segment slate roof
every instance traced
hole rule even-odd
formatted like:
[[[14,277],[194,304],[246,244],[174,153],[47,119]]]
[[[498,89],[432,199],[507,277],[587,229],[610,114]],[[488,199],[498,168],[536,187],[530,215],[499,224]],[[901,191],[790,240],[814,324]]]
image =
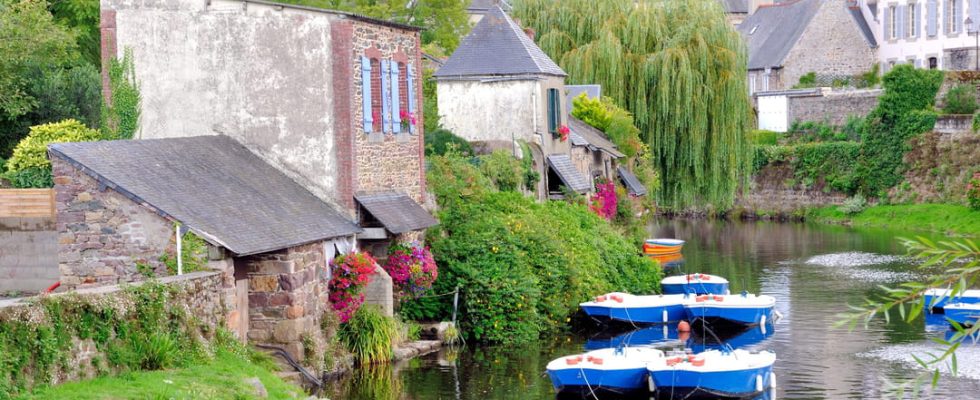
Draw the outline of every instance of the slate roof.
[[[563,77],[568,75],[548,57],[500,7],[494,5],[463,40],[452,55],[433,76],[442,80],[455,79],[463,79],[467,77],[495,77],[551,75]]]
[[[798,41],[803,32],[819,9],[823,0],[800,0],[791,2],[764,6],[758,8],[755,13],[747,17],[737,28],[746,40],[749,54],[748,66],[749,70],[781,67],[785,58]]]
[[[626,157],[616,147],[612,142],[608,140],[604,133],[582,121],[570,115],[568,116],[568,125],[572,133],[577,135],[586,142],[584,146],[588,146],[592,150],[600,150],[605,152],[616,158]],[[577,144],[574,139],[571,144],[576,145],[582,145],[584,144]]]
[[[355,194],[355,199],[391,233],[398,234],[427,228],[438,224],[437,220],[417,203],[407,195],[396,192],[387,192],[372,194]]]
[[[587,192],[591,189],[591,185],[588,179],[574,167],[570,157],[566,154],[553,154],[547,156],[547,161],[550,167],[555,171],[566,187],[576,192],[583,193]]]
[[[471,0],[469,5],[466,11],[473,12],[486,12],[491,8],[495,6],[500,6],[504,11],[509,12],[512,10],[512,7],[507,0]]]
[[[855,5],[856,6],[848,6],[848,9],[869,46],[875,49],[878,45],[870,25],[861,11],[859,7]]]
[[[719,0],[726,13],[748,13],[749,9],[749,0]]]
[[[618,174],[628,191],[630,195],[638,196],[642,196],[648,193],[647,189],[633,173],[620,166],[617,169]]]
[[[200,136],[182,138],[51,144],[48,149],[51,156],[61,158],[137,203],[146,203],[163,216],[176,220],[203,238],[240,256],[267,252],[335,237],[347,236],[362,231],[355,224],[275,168],[265,162],[236,141],[226,136]]]

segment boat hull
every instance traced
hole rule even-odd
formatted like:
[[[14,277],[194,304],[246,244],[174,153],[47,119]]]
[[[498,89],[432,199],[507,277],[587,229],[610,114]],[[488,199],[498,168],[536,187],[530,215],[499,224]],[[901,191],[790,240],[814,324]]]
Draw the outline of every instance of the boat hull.
[[[610,308],[605,306],[595,305],[589,305],[581,304],[580,307],[586,315],[601,321],[607,321],[610,317]]]
[[[978,319],[980,319],[980,305],[973,307],[945,307],[945,317],[963,326],[972,326],[977,323]]]
[[[647,370],[644,368],[622,369],[566,368],[568,369],[547,370],[548,374],[556,391],[560,393],[565,392],[573,393],[592,390],[609,392],[619,394],[632,394],[646,390],[646,383]]]
[[[629,323],[644,324],[660,324],[674,322],[682,320],[687,316],[683,304],[679,303],[671,305],[651,306],[623,307],[610,307],[608,315],[610,319]]]
[[[693,323],[698,321],[710,324],[714,324],[718,322],[726,322],[741,325],[757,325],[763,322],[763,316],[766,323],[770,323],[772,319],[773,306],[726,307],[718,304],[708,304],[699,303],[686,305],[685,310],[687,316]]]
[[[655,394],[658,399],[723,398],[730,399],[753,398],[762,394],[771,385],[772,365],[758,368],[732,371],[703,372],[669,369],[657,371],[650,371],[650,378],[655,386]],[[758,390],[758,382],[761,378],[761,390]]]

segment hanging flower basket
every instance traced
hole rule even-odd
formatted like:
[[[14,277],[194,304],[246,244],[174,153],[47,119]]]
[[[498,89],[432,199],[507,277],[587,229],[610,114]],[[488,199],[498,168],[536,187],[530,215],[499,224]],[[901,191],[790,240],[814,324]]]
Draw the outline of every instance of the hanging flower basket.
[[[370,282],[370,275],[374,273],[376,262],[369,254],[361,252],[338,256],[330,264],[333,271],[333,276],[329,285],[330,290],[329,297],[332,307],[338,315],[342,323],[348,321],[364,302],[363,288]]]

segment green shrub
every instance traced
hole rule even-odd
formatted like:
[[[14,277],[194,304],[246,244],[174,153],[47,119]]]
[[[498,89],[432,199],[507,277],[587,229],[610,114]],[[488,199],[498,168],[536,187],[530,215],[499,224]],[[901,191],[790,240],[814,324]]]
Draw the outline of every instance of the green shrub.
[[[459,323],[461,332],[468,339],[491,342],[522,342],[532,340],[544,333],[563,329],[580,302],[600,293],[615,291],[652,293],[659,289],[660,270],[654,262],[641,256],[635,243],[619,234],[614,227],[591,212],[587,206],[562,202],[539,203],[516,192],[499,192],[477,182],[489,180],[475,166],[458,156],[433,157],[429,178],[440,206],[440,226],[429,231],[427,240],[440,268],[440,275],[434,286],[434,293],[448,293],[460,287]],[[452,313],[452,296],[417,299],[404,304],[402,310],[425,311],[427,319],[448,319]]]
[[[11,183],[14,188],[46,188],[53,187],[52,173],[50,168],[31,167],[17,172],[9,172],[2,177]]]
[[[99,132],[89,128],[77,120],[68,119],[60,122],[45,124],[31,127],[30,132],[15,148],[12,156],[6,163],[7,173],[16,173],[33,168],[50,169],[50,163],[47,157],[47,146],[52,143],[71,142],[93,141],[101,139]]]
[[[583,93],[573,99],[573,106],[572,115],[589,125],[605,133],[623,154],[630,158],[635,156],[641,151],[643,143],[640,137],[640,131],[635,125],[633,116],[626,110],[616,105],[611,98],[605,97],[598,99],[590,99]]]
[[[811,71],[803,75],[799,78],[798,84],[794,85],[793,88],[809,88],[816,87],[816,72]]]
[[[980,211],[980,172],[974,173],[967,186],[967,191],[966,195],[969,207],[976,211]]]
[[[391,361],[393,352],[393,346],[399,335],[399,326],[394,319],[385,315],[376,306],[366,305],[359,308],[350,320],[340,326],[338,334],[340,340],[361,364],[381,363]]]
[[[944,98],[944,111],[949,114],[973,114],[977,109],[977,105],[976,98],[977,94],[976,87],[970,84],[957,84],[951,88],[946,94]]]
[[[838,208],[839,211],[847,215],[851,215],[859,213],[864,210],[867,205],[866,199],[860,194],[856,194],[855,196],[849,198],[844,201],[843,205]]]
[[[187,273],[206,270],[208,258],[208,251],[206,242],[201,238],[192,232],[188,232],[182,237],[181,250],[182,272]],[[176,247],[174,244],[173,251],[169,250],[160,256],[159,260],[164,263],[170,275],[177,275],[177,264]]]
[[[877,86],[881,82],[881,78],[879,74],[880,70],[880,67],[878,63],[874,63],[869,70],[861,74],[859,81],[860,82],[859,87],[873,87]]]
[[[132,139],[138,129],[142,100],[137,80],[136,80],[132,49],[125,48],[123,59],[119,60],[114,57],[109,61],[108,72],[110,84],[111,102],[102,104],[101,126],[106,138],[111,140],[122,139]]]
[[[980,132],[980,113],[976,113],[973,115],[972,124],[972,131],[976,133],[976,132]]]
[[[749,137],[751,143],[757,145],[777,145],[777,137],[778,133],[773,131],[765,130],[752,130],[748,131]]]
[[[524,168],[521,162],[511,155],[508,150],[494,150],[491,154],[480,157],[480,166],[481,172],[491,180],[496,186],[498,190],[505,191],[518,191],[525,187],[524,177],[525,178]]]
[[[465,154],[473,154],[472,147],[469,142],[462,138],[453,134],[451,131],[444,129],[437,129],[425,132],[425,155],[429,156],[444,155],[451,145],[454,145],[456,150]]]
[[[833,190],[846,193],[853,193],[857,190],[857,186],[859,181],[857,165],[859,160],[861,144],[852,142],[831,142],[829,143],[820,143],[802,144],[795,147],[794,152],[795,156],[792,163],[796,178],[805,182],[815,182],[821,179]]]

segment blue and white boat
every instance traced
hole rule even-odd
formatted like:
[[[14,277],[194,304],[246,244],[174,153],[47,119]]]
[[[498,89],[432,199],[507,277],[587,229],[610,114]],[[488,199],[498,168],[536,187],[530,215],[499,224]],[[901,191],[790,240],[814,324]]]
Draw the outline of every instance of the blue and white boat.
[[[776,380],[772,367],[777,355],[767,351],[753,353],[743,350],[726,351],[710,350],[694,355],[668,355],[662,360],[650,362],[648,366],[649,376],[649,389],[660,399],[721,398],[751,398],[761,395],[768,389],[776,387]]]
[[[946,318],[963,326],[973,326],[980,318],[980,304],[960,303],[946,303],[944,309]]]
[[[685,294],[689,293],[698,295],[709,294],[726,295],[730,293],[728,280],[720,276],[698,273],[665,277],[661,282],[661,287],[664,294]]]
[[[646,347],[623,347],[595,350],[582,354],[558,358],[548,363],[546,369],[556,391],[560,393],[607,393],[623,395],[632,395],[646,393],[647,387],[647,365],[651,363],[662,363],[665,354],[660,350]]]
[[[950,302],[972,304],[980,304],[980,290],[967,290],[959,292],[954,296],[950,296],[953,290],[949,289],[934,288],[927,290],[924,294],[924,300],[923,307],[928,311],[935,313],[943,313],[945,305]]]
[[[627,293],[615,292],[604,295],[597,296],[594,300],[586,302],[580,303],[580,308],[589,316],[601,322],[607,322],[610,316],[610,309],[613,303],[617,302],[621,302],[628,296],[633,296]]]
[[[683,305],[695,296],[679,294],[677,295],[661,295],[635,296],[631,295],[623,297],[621,302],[611,302],[609,309],[609,318],[613,320],[634,324],[665,324],[682,320],[687,316]]]
[[[692,329],[692,334],[686,344],[687,348],[691,349],[694,353],[698,353],[709,350],[740,349],[748,349],[753,346],[757,346],[773,335],[774,330],[770,329],[767,330],[754,327],[747,327],[741,330],[715,330],[709,333],[698,329]]]
[[[738,295],[706,295],[696,296],[694,300],[684,304],[686,315],[692,323],[700,322],[709,324],[726,323],[741,325],[765,325],[772,322],[773,311],[776,299],[771,296],[742,293]]]
[[[673,323],[655,326],[651,326],[637,329],[636,328],[626,331],[619,330],[618,332],[604,332],[593,336],[588,339],[584,345],[585,349],[590,350],[606,348],[645,346],[657,347],[672,344],[682,344],[679,338],[679,334],[677,330],[677,323]]]

